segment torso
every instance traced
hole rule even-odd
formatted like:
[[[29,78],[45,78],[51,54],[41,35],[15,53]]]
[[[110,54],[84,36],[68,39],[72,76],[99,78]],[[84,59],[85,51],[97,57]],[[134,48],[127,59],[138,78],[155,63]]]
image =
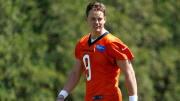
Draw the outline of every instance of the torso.
[[[93,43],[90,42],[90,38],[88,37],[91,35],[88,35],[81,39],[76,47],[76,51],[79,51],[76,54],[81,60],[83,64],[83,68],[86,75],[86,99],[92,99],[90,98],[97,95],[110,96],[120,96],[117,98],[121,98],[121,94],[120,90],[118,86],[118,79],[120,71],[120,69],[116,64],[114,59],[110,55],[110,47],[108,46],[111,42],[113,40],[117,38],[112,35],[113,34],[107,34],[97,40]],[[90,100],[85,100],[88,101]],[[119,101],[121,100],[116,100]]]

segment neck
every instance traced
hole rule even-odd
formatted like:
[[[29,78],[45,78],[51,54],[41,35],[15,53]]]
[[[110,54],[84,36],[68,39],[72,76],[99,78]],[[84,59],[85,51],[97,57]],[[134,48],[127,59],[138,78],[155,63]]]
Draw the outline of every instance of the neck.
[[[91,32],[91,37],[92,39],[96,39],[98,37],[103,33],[100,32]]]
[[[96,32],[92,31],[91,34],[91,38],[94,39],[95,39],[103,34],[105,29],[103,28],[100,32]]]

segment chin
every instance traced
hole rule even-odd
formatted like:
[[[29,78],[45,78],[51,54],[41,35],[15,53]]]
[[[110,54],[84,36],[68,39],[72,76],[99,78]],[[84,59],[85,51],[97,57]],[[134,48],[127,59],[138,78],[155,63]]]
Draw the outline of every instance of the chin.
[[[97,33],[101,33],[101,30],[99,29],[93,30]]]

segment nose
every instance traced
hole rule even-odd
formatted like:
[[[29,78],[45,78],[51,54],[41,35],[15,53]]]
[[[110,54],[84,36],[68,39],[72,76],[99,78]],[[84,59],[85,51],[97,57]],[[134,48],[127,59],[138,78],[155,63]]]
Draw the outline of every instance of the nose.
[[[95,21],[96,24],[99,24],[99,22],[97,18]]]

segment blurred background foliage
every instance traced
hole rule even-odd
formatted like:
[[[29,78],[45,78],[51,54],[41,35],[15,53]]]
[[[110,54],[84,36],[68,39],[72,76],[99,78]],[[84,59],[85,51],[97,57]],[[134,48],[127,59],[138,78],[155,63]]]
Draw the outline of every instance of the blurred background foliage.
[[[88,3],[96,0],[19,0],[0,0],[0,100],[3,101],[56,101],[55,100],[60,89],[62,89],[65,82],[72,68],[74,60],[74,49],[76,44],[80,38],[88,33],[89,31],[85,21],[85,10]],[[104,3],[107,9],[107,22],[105,26],[108,30],[127,44],[135,55],[135,58],[133,64],[136,74],[138,86],[139,101],[180,101],[180,78],[180,0],[97,0]],[[82,78],[80,83],[72,93],[65,101],[84,101],[85,85],[84,78]],[[124,81],[124,76],[120,75],[120,87],[122,91],[124,101],[128,101],[128,96]]]

